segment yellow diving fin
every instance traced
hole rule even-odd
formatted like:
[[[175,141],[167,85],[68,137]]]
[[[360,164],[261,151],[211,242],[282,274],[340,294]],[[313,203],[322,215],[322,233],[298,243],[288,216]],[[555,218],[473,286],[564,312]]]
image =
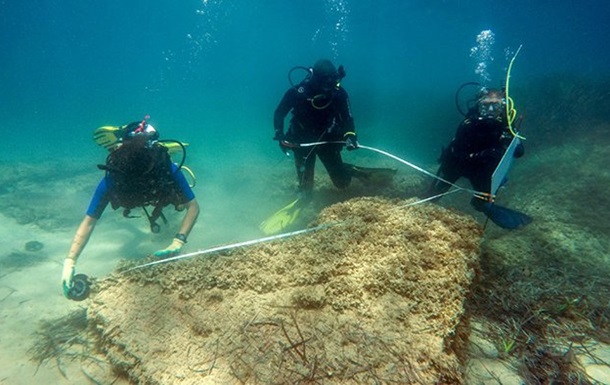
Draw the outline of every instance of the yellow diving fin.
[[[183,151],[182,147],[183,146],[188,148],[189,144],[189,143],[182,142],[179,143],[176,141],[167,141],[169,142],[160,141],[159,144],[160,144],[167,148],[169,155],[172,155]],[[183,145],[181,146],[180,143]]]
[[[122,127],[112,126],[103,126],[96,129],[93,134],[93,138],[96,143],[101,146],[111,151],[119,142],[122,136],[123,132]]]
[[[295,222],[301,211],[303,206],[301,199],[297,199],[275,213],[270,217],[261,223],[259,227],[265,235],[273,235],[279,233]]]

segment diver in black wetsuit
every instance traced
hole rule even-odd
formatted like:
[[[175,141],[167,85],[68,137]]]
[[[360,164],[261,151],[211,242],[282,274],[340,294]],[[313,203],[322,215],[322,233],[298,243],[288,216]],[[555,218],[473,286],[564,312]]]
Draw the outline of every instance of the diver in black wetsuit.
[[[353,166],[343,162],[341,157],[342,143],[335,143],[304,147],[299,147],[300,144],[319,142],[344,142],[349,151],[359,148],[353,118],[350,110],[348,94],[339,83],[345,75],[342,65],[337,70],[331,61],[322,59],[316,62],[311,70],[311,75],[299,84],[291,88],[285,93],[274,114],[274,123],[275,135],[273,139],[278,141],[282,152],[286,153],[290,149],[294,152],[297,175],[299,183],[299,191],[303,198],[308,197],[313,189],[316,155],[322,161],[334,185],[341,190],[350,184],[352,176],[357,176]],[[284,118],[292,110],[292,116],[288,130],[284,134]]]
[[[436,175],[448,182],[455,183],[461,176],[469,179],[474,190],[485,193],[490,193],[492,176],[513,138],[508,125],[506,113],[506,102],[504,92],[500,90],[483,88],[480,92],[475,106],[469,110],[448,147],[443,149],[440,159],[441,164]],[[472,198],[471,203],[476,210],[484,213],[499,226],[508,229],[521,227],[531,222],[531,218],[523,214],[493,204],[476,196]],[[425,194],[429,197],[447,192],[452,185],[436,179]],[[514,157],[519,158],[525,153],[521,142],[514,151]]]

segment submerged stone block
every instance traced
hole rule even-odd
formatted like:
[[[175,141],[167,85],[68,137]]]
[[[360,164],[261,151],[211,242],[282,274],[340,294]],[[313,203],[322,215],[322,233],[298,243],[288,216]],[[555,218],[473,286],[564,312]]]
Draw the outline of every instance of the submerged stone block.
[[[289,239],[237,249],[221,255],[197,257],[113,275],[102,282],[88,309],[89,320],[95,326],[101,347],[117,371],[141,384],[294,383],[305,381],[329,383],[462,383],[468,329],[463,306],[477,267],[482,229],[470,218],[433,205],[406,206],[406,201],[391,201],[375,198],[361,198],[334,205],[321,212],[316,224],[334,224],[321,230]]]

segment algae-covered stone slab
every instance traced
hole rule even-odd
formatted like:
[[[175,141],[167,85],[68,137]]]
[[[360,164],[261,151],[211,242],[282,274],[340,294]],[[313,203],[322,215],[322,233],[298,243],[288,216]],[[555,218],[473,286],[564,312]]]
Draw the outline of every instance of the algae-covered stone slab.
[[[364,197],[335,205],[323,210],[316,224],[334,223],[327,228],[289,239],[238,249],[223,255],[196,257],[114,275],[102,282],[89,307],[89,319],[98,332],[100,345],[116,369],[135,382],[145,384],[206,384],[259,383],[263,384],[326,383],[462,383],[466,330],[463,304],[475,274],[482,231],[472,219],[432,205],[407,207],[404,202]]]

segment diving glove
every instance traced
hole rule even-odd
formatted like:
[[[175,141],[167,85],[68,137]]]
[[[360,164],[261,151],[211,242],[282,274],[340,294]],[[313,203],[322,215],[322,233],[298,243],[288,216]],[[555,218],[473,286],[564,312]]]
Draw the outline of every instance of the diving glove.
[[[348,151],[351,151],[356,149],[360,146],[357,140],[357,136],[355,132],[350,131],[345,134],[344,133],[345,143],[346,147]]]
[[[171,244],[164,249],[160,250],[157,251],[153,253],[154,256],[160,258],[164,258],[169,257],[175,255],[179,253],[186,242],[180,239],[176,238],[174,238]]]
[[[63,293],[66,298],[70,298],[68,293],[75,283],[73,281],[75,269],[75,263],[74,259],[70,258],[66,258],[64,263],[61,282],[62,286]]]

